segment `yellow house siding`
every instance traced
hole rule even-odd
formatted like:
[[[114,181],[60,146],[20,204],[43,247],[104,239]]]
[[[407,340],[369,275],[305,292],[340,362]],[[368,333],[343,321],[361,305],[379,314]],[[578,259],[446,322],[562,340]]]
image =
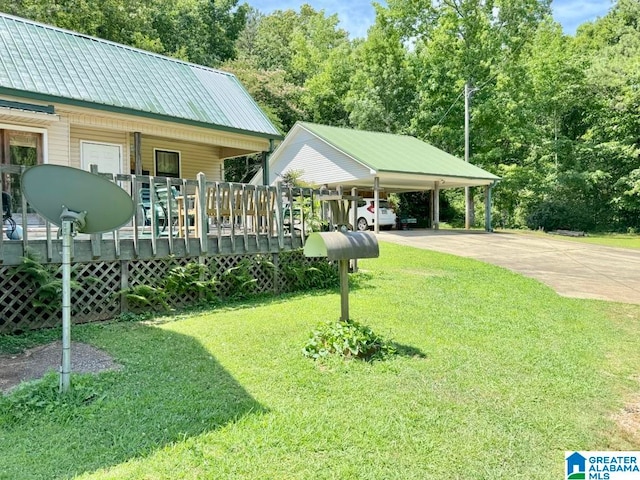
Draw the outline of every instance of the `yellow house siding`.
[[[53,164],[68,165],[77,168],[81,168],[81,140],[121,145],[123,156],[123,173],[128,173],[133,163],[133,132],[140,132],[142,136],[143,169],[155,174],[154,148],[177,151],[181,154],[181,177],[195,179],[198,172],[204,172],[208,180],[221,181],[224,158],[240,155],[265,151],[269,149],[269,139],[199,127],[173,123],[63,104],[53,103],[58,121],[46,121],[42,119],[5,119],[5,123],[31,126],[47,131],[47,152],[46,161]],[[21,97],[3,97],[9,100],[24,101]]]
[[[165,122],[158,120],[136,117],[128,115],[56,104],[56,112],[67,115],[73,125],[84,126],[97,129],[114,130],[124,131],[128,133],[139,132],[144,135],[162,138],[170,138],[182,141],[213,145],[240,150],[246,153],[266,151],[269,147],[269,140],[264,138],[250,136],[193,126],[188,126],[178,123]]]
[[[59,121],[48,126],[47,131],[47,163],[66,166],[70,164],[70,127],[67,118],[62,117]]]
[[[219,147],[153,137],[142,136],[142,156],[143,170],[148,171],[151,175],[155,174],[155,157],[154,150],[159,150],[176,151],[180,153],[180,174],[182,178],[195,179],[199,172],[205,173],[207,180],[216,181],[221,181],[221,172],[222,160],[220,160]]]
[[[70,166],[77,168],[81,168],[81,149],[80,142],[84,140],[102,143],[117,144],[122,146],[123,152],[123,157],[127,158],[128,146],[128,135],[124,132],[94,129],[83,127],[72,126],[70,134]],[[128,174],[128,168],[125,161],[123,172]]]

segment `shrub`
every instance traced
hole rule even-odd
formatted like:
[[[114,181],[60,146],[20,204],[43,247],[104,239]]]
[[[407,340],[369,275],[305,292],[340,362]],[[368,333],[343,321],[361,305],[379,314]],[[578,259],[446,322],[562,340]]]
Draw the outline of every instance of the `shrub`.
[[[283,257],[281,264],[281,274],[285,283],[290,291],[331,288],[339,286],[339,273],[336,264],[330,263],[325,259],[309,264],[307,259],[299,257],[297,252],[287,254],[289,257]]]
[[[378,359],[383,359],[396,353],[395,349],[392,344],[373,332],[371,328],[351,320],[330,322],[319,325],[311,334],[302,351],[305,356],[316,359],[326,358],[330,355],[336,355],[345,359],[356,358],[368,361]]]
[[[171,269],[164,280],[164,289],[166,293],[178,296],[185,296],[187,297],[200,296],[206,301],[210,302],[216,299],[216,288],[217,280],[208,274],[206,266],[196,262],[192,262],[184,266],[178,266]]]

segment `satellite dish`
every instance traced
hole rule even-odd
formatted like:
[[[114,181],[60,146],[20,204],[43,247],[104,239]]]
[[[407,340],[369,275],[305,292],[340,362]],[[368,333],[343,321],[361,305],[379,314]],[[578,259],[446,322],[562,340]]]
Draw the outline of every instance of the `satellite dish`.
[[[75,212],[81,215],[85,211],[84,225],[78,225],[78,233],[100,233],[115,230],[121,227],[131,219],[135,208],[131,196],[117,185],[99,176],[77,168],[55,165],[40,165],[27,169],[22,176],[22,192],[34,210],[47,220],[60,227],[62,223],[62,214],[65,208],[70,212]]]
[[[25,170],[21,179],[22,193],[32,207],[43,217],[52,223],[61,227],[62,235],[62,359],[60,373],[60,393],[66,393],[70,386],[71,360],[71,342],[70,337],[71,315],[71,270],[70,266],[72,238],[77,233],[100,233],[117,229],[125,224],[132,218],[135,208],[131,196],[117,185],[97,175],[75,168],[53,165],[39,165]]]

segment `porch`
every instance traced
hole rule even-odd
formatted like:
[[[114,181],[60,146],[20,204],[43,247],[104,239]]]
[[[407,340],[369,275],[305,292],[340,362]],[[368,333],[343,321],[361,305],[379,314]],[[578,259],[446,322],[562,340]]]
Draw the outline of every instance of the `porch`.
[[[171,257],[179,258],[268,253],[275,253],[302,247],[309,227],[315,223],[330,222],[330,212],[319,204],[314,198],[320,191],[308,188],[288,188],[209,181],[202,172],[194,179],[159,177],[145,175],[97,173],[114,182],[130,194],[136,207],[135,213],[130,223],[116,231],[94,235],[78,234],[74,239],[72,256],[74,262],[137,260]],[[23,196],[11,199],[11,221],[5,221],[0,239],[0,265],[17,265],[28,252],[34,253],[45,263],[61,263],[61,240],[58,234],[58,227],[49,223],[34,211]],[[12,165],[0,165],[0,176],[10,183],[17,183],[25,167]],[[21,230],[20,234],[12,234],[15,228]]]
[[[295,288],[296,274],[320,263],[327,264],[326,259],[306,259],[301,252],[308,229],[322,222],[330,222],[330,212],[315,199],[319,191],[309,189],[272,187],[210,181],[201,172],[196,179],[127,175],[100,174],[114,182],[130,194],[137,209],[132,220],[121,229],[103,234],[77,234],[72,245],[72,277],[76,285],[72,292],[73,323],[89,322],[109,319],[131,310],[125,292],[141,287],[160,287],[168,273],[197,262],[211,279],[215,279],[215,294],[221,299],[237,295],[237,284],[228,281],[228,273],[240,269],[250,281],[252,293],[281,293]],[[0,247],[0,334],[59,325],[59,295],[54,284],[59,281],[62,246],[57,227],[47,222],[31,209],[24,197],[11,199],[11,219],[4,222]],[[202,301],[201,295],[192,292],[165,299],[172,308],[182,308]],[[18,181],[25,167],[0,165],[0,176],[10,182]],[[35,256],[45,280],[21,268],[25,257]],[[16,232],[21,228],[21,239],[8,239],[7,234]],[[146,307],[153,312],[154,305]]]

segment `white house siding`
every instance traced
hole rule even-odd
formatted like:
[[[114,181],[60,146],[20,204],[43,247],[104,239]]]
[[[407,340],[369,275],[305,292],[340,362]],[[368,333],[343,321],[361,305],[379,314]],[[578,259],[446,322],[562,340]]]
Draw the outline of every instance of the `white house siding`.
[[[281,148],[274,154],[274,158],[270,168],[270,184],[281,180],[281,175],[289,171],[302,171],[301,179],[307,182],[318,185],[327,184],[349,184],[355,181],[372,175],[370,169],[364,166],[333,147],[302,129],[299,129],[293,133],[294,137],[288,140],[286,148]]]

